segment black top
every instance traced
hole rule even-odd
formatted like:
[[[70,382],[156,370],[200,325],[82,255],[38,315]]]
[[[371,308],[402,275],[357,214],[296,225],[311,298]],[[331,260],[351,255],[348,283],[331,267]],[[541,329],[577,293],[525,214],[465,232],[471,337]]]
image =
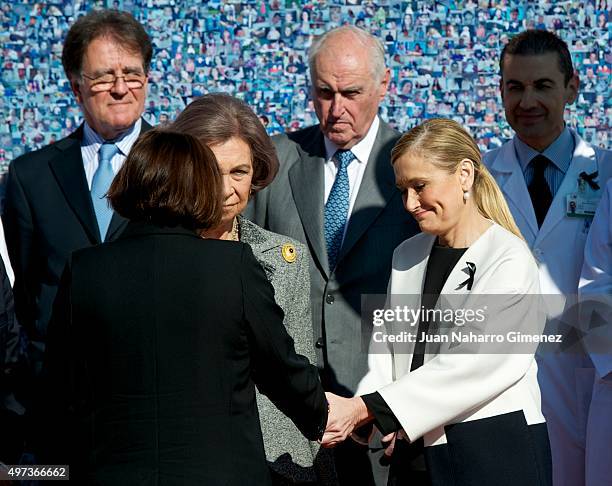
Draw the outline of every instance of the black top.
[[[443,287],[452,270],[468,248],[453,248],[433,245],[427,265],[423,288],[421,303],[425,311],[434,308]],[[385,435],[403,428],[380,394],[376,392],[361,396],[368,409],[373,413],[376,426]],[[411,366],[411,372],[423,365],[426,341],[420,338],[416,343]],[[428,322],[420,320],[416,336],[425,336],[428,331]]]

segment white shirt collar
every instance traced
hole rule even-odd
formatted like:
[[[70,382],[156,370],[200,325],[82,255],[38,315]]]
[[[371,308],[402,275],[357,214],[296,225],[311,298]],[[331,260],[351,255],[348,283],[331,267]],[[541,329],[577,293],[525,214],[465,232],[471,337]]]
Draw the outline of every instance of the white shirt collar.
[[[350,149],[357,160],[361,163],[367,163],[368,159],[373,147],[378,131],[380,123],[378,116],[375,117],[365,137]],[[326,137],[324,135],[324,140],[327,160],[330,160],[338,149],[338,147]]]
[[[545,156],[562,172],[566,174],[572,159],[575,147],[574,139],[568,127],[566,125],[561,133],[541,154]],[[517,156],[524,173],[529,164],[534,157],[540,153],[524,142],[516,135],[514,138],[514,145]]]
[[[139,117],[132,127],[121,135],[118,139],[114,141],[123,156],[127,156],[138,136],[141,130],[142,119]],[[96,153],[105,141],[85,120],[84,125],[84,133],[82,146],[93,145]]]

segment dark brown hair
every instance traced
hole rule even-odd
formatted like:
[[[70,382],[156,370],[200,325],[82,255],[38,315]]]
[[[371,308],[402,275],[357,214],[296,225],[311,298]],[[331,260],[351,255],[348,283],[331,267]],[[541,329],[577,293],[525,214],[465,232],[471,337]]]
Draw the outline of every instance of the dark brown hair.
[[[503,49],[499,60],[500,70],[500,74],[503,79],[503,64],[505,55],[520,55],[527,56],[540,55],[550,53],[556,53],[558,57],[558,63],[560,72],[564,75],[564,81],[566,86],[574,74],[574,70],[570,53],[567,44],[554,33],[538,29],[529,29],[511,38],[507,45]]]
[[[122,167],[117,174],[107,194],[112,206],[121,216],[134,221],[148,221],[161,226],[182,226],[192,229],[205,229],[215,226],[220,221],[222,213],[222,184],[217,162],[211,150],[190,135],[165,129],[153,129],[143,134],[135,143]]]
[[[144,73],[148,73],[152,56],[152,47],[151,40],[141,24],[129,13],[116,10],[94,10],[79,18],[70,28],[64,42],[62,54],[62,63],[68,79],[81,74],[83,58],[90,43],[94,40],[101,37],[107,37],[115,41],[129,51],[140,54],[143,60]]]
[[[224,93],[211,93],[195,99],[183,111],[172,124],[172,128],[177,131],[193,135],[201,142],[209,146],[221,144],[234,137],[241,139],[249,146],[252,155],[253,175],[251,186],[252,193],[262,189],[272,182],[278,171],[279,164],[274,147],[263,125],[257,116],[245,102]]]

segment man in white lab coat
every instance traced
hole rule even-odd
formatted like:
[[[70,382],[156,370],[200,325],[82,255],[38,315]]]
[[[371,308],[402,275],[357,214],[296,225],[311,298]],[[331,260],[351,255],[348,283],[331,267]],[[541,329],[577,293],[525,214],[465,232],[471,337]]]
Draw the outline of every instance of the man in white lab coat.
[[[612,153],[590,146],[573,130],[566,126],[563,118],[565,106],[574,102],[578,94],[579,79],[573,68],[571,57],[566,44],[554,34],[540,30],[528,30],[514,37],[505,47],[500,58],[500,88],[506,116],[516,135],[511,141],[485,155],[484,161],[502,189],[516,222],[539,264],[540,283],[543,294],[557,294],[548,299],[549,332],[564,332],[564,342],[559,349],[541,349],[538,358],[539,373],[538,378],[542,394],[542,408],[548,425],[553,462],[553,482],[555,486],[579,486],[604,484],[595,479],[600,477],[596,470],[586,472],[586,466],[603,467],[585,459],[585,453],[600,447],[610,448],[610,443],[586,444],[586,427],[593,385],[594,367],[581,342],[577,319],[567,317],[575,306],[585,242],[596,204],[601,197],[603,187],[612,174]]]

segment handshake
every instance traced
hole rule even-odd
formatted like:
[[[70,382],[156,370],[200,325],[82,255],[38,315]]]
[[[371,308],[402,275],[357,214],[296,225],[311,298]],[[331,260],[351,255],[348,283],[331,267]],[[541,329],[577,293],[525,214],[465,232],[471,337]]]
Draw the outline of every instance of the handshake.
[[[326,392],[326,396],[329,406],[328,418],[325,432],[320,442],[323,447],[329,448],[334,447],[350,437],[357,442],[363,444],[369,442],[369,437],[364,437],[353,434],[354,430],[367,424],[373,420],[374,416],[368,409],[361,397],[343,398],[332,393]],[[385,450],[385,455],[391,456],[395,443],[396,432],[382,438],[383,444],[388,444]]]

